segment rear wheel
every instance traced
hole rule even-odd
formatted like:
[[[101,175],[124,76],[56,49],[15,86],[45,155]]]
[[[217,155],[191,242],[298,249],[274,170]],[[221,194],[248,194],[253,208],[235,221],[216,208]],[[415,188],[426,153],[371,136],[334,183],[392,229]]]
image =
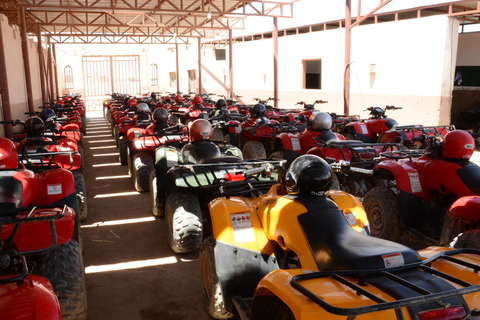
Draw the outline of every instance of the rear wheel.
[[[132,175],[135,185],[135,189],[139,192],[145,192],[149,190],[149,180],[151,172],[154,171],[154,166],[152,157],[148,154],[144,152],[138,152],[133,156],[132,163]]]
[[[87,316],[87,295],[83,261],[81,249],[77,241],[72,241],[57,246],[49,252],[38,257],[37,261],[37,265],[34,269],[34,273],[47,278],[51,283],[60,304],[62,319],[79,320],[85,320]]]
[[[72,172],[72,173],[74,177],[76,193],[76,197],[78,205],[79,210],[80,220],[82,220],[86,219],[88,215],[87,202],[86,190],[84,176],[79,172]]]
[[[285,156],[283,151],[277,151],[273,153],[272,153],[269,158],[270,159],[278,160],[282,160],[285,159]]]
[[[217,128],[213,130],[212,139],[210,140],[215,141],[224,141],[224,137],[222,129],[218,128]]]
[[[199,259],[201,271],[201,279],[203,287],[204,299],[204,305],[207,312],[213,319],[229,319],[235,315],[225,309],[224,297],[221,284],[218,278],[216,267],[214,251],[216,243],[215,239],[210,235],[202,244],[199,255]]]
[[[126,137],[121,137],[119,140],[119,160],[122,166],[123,165],[127,165],[127,158],[128,140],[127,141]]]
[[[467,231],[466,231],[457,236],[453,241],[451,245],[451,247],[458,248],[469,248],[480,249],[480,230],[478,229],[472,229]]]
[[[158,196],[157,179],[155,170],[154,170],[150,173],[149,184],[149,190],[151,198],[152,210],[153,215],[157,217],[163,217],[164,215],[164,210],[163,206],[161,206]]]
[[[172,250],[177,253],[188,253],[193,252],[199,249],[201,244],[203,233],[202,219],[200,206],[198,200],[193,194],[186,192],[174,192],[167,197],[165,208],[165,219],[167,231],[167,236],[169,244]]]
[[[115,141],[115,144],[118,149],[119,146],[119,140],[120,136],[119,127],[117,126],[114,127],[114,132],[113,136]]]
[[[256,159],[266,159],[266,152],[264,147],[262,143],[258,141],[248,141],[245,145],[242,150],[243,155],[245,160]]]
[[[402,234],[402,228],[399,219],[399,206],[397,196],[389,189],[385,187],[377,187],[368,191],[364,198],[363,203],[367,216],[369,222],[372,235],[373,236],[394,241],[399,241]]]
[[[81,116],[81,121],[82,123],[81,130],[84,135],[86,135],[86,125],[87,123],[85,115]]]

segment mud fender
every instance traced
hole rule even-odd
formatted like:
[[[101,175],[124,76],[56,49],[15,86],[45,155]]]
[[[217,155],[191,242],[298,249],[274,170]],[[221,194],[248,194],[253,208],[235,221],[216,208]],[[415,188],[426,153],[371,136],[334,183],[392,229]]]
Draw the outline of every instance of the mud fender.
[[[480,196],[466,196],[460,198],[454,202],[450,208],[449,212],[449,216],[455,219],[460,219],[469,221],[476,222],[480,221]]]
[[[387,161],[382,162],[377,165],[374,171],[374,175],[378,178],[382,178],[389,177],[394,179],[396,183],[397,189],[402,190],[409,193],[413,193],[420,196],[424,197],[425,195],[424,188],[420,177],[417,170],[413,167],[404,162],[398,161]]]
[[[155,154],[155,168],[159,167],[168,168],[172,167],[174,165],[179,163],[179,150],[173,147],[165,146],[156,149]]]

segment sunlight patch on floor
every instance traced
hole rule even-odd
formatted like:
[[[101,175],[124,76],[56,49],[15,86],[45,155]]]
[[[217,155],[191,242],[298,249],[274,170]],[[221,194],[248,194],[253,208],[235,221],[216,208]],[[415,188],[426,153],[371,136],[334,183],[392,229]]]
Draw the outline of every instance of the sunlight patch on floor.
[[[122,192],[118,193],[102,194],[95,195],[94,198],[104,198],[115,197],[126,196],[139,195],[140,193],[136,191],[131,191],[133,192]]]
[[[151,217],[138,218],[126,219],[119,220],[107,221],[98,222],[88,225],[82,225],[81,228],[90,228],[106,226],[123,225],[127,224],[131,224],[147,222],[155,221],[155,217],[151,216]]]
[[[169,257],[154,259],[134,261],[127,262],[114,264],[102,265],[93,266],[89,266],[85,268],[85,273],[88,274],[106,272],[126,270],[142,268],[162,265],[173,264],[178,262],[177,258],[174,256]]]

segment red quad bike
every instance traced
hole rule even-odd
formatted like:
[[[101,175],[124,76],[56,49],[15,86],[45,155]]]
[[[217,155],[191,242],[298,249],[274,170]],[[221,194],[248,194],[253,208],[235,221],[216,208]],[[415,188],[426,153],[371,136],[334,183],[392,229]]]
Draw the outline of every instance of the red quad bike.
[[[188,108],[184,116],[185,122],[184,122],[187,126],[192,122],[197,119],[206,119],[208,120],[211,109],[206,107],[202,104],[202,100],[199,96],[195,96],[193,99],[192,103]]]
[[[358,140],[370,143],[377,141],[380,134],[393,128],[398,123],[393,119],[387,118],[385,112],[388,110],[395,110],[402,109],[401,107],[387,106],[385,108],[375,107],[369,107],[364,111],[370,111],[370,117],[367,119],[356,121],[346,124],[341,132],[348,140]]]
[[[111,110],[111,127],[112,135],[114,135],[114,130],[115,126],[121,123],[122,119],[128,115],[129,113],[133,114],[136,110],[138,104],[136,99],[134,98],[129,97],[125,97],[123,101],[121,106],[112,107]]]
[[[180,94],[178,94],[174,96],[174,104],[171,105],[168,109],[170,116],[170,117],[169,121],[175,124],[181,124],[179,123],[185,124],[185,117],[189,107],[191,103],[186,100],[184,102],[184,97]]]
[[[75,208],[80,220],[86,219],[88,214],[85,180],[82,172],[83,166],[83,156],[79,153],[75,140],[67,138],[51,136],[52,137],[42,136],[43,130],[43,123],[41,119],[36,117],[31,117],[25,121],[26,131],[28,136],[20,141],[16,146],[16,148],[21,160],[24,161],[26,166],[33,170],[46,170],[60,168],[71,171],[73,175],[75,183],[75,196],[78,205]],[[31,128],[40,125],[35,128],[39,131],[32,132]],[[15,123],[23,123],[16,121]]]
[[[152,121],[150,110],[149,106],[145,103],[141,103],[137,106],[135,111],[131,111],[125,114],[119,118],[119,123],[115,125],[113,135],[115,142],[116,147],[120,147],[120,141],[121,137],[125,137],[130,129],[135,127],[140,128],[146,128]]]
[[[84,135],[86,132],[86,119],[82,120],[82,116],[81,116],[79,111],[74,108],[70,107],[69,104],[65,104],[62,100],[59,100],[51,107],[60,119],[62,119],[62,124],[66,125],[67,124],[74,124],[78,126],[81,130]],[[47,105],[40,108],[47,108],[51,105]]]
[[[160,147],[169,147],[179,149],[188,142],[187,127],[178,125],[156,129],[154,123],[143,131],[141,135],[133,139],[131,147],[128,152],[127,159],[130,173],[134,182],[135,189],[139,192],[144,192],[149,191],[152,175],[155,176],[155,168],[154,164],[155,158],[155,150]]]
[[[22,159],[19,165],[16,149],[13,142],[5,138],[0,138],[0,210],[1,232],[0,237],[2,250],[16,250],[26,256],[27,263],[36,265],[33,270],[34,274],[47,278],[51,284],[60,304],[63,319],[72,319],[85,320],[87,311],[85,278],[80,243],[80,222],[79,217],[76,213],[77,207],[73,174],[67,170],[51,165],[31,165],[30,159]],[[2,257],[2,267],[7,260]],[[31,300],[23,301],[30,306]],[[12,307],[16,304],[12,301]]]
[[[83,134],[86,134],[86,121],[85,104],[83,100],[81,100],[81,94],[74,94],[72,93],[67,96],[66,106],[78,112],[81,118],[81,130]]]
[[[2,319],[15,320],[28,319],[51,320],[61,320],[62,316],[59,303],[51,283],[46,277],[32,273],[33,269],[32,263],[27,263],[29,254],[43,255],[56,246],[54,240],[50,245],[46,244],[46,248],[31,250],[36,242],[31,235],[25,233],[27,227],[35,233],[42,232],[45,223],[50,223],[51,234],[46,234],[46,238],[52,235],[57,235],[55,220],[64,218],[68,207],[47,206],[42,208],[22,208],[18,210],[7,211],[3,210],[0,213],[0,230],[10,233],[9,237],[2,237],[0,241],[0,255],[2,262],[0,269],[0,312]],[[23,242],[23,250],[19,253],[16,243]],[[16,224],[20,227],[19,232],[11,232]],[[60,233],[67,231],[63,228]]]
[[[474,140],[466,131],[456,130],[450,132],[444,137],[428,137],[429,147],[424,154],[416,150],[404,151],[391,151],[382,153],[382,160],[374,167],[373,174],[378,186],[368,191],[363,200],[372,231],[372,235],[397,241],[404,235],[408,238],[418,239],[427,244],[451,245],[459,247],[466,246],[480,248],[480,168],[469,160],[474,151]]]
[[[315,109],[315,105],[318,104],[324,104],[329,102],[327,101],[321,100],[317,100],[312,104],[307,104],[306,102],[302,101],[296,103],[296,105],[303,105],[303,109],[299,110],[289,110],[285,117],[283,121],[288,122],[302,123],[305,124],[312,118],[312,114],[320,111]]]

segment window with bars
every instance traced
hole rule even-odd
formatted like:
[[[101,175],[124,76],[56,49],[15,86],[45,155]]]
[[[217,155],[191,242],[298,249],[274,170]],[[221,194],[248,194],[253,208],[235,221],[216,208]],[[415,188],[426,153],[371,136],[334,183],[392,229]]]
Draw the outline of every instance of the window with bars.
[[[151,64],[150,67],[150,77],[151,75],[150,81],[150,85],[153,86],[158,86],[158,68],[157,64]]]
[[[64,69],[65,88],[68,89],[72,89],[74,88],[73,77],[73,70],[71,66],[66,66]]]
[[[305,60],[303,61],[304,65],[304,88],[307,89],[321,89],[321,61],[320,59],[318,60]]]

